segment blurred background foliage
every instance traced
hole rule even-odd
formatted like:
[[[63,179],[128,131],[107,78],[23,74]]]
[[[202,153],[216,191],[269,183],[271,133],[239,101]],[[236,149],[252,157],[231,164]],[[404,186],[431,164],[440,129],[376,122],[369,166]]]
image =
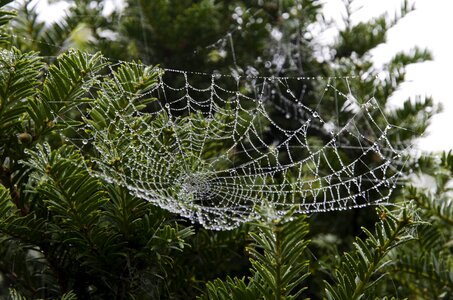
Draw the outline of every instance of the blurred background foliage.
[[[431,117],[439,109],[429,97],[408,98],[402,107],[389,109],[388,99],[404,81],[406,66],[431,59],[429,50],[415,48],[410,52],[397,54],[388,63],[378,67],[373,64],[370,51],[386,41],[386,32],[413,9],[405,2],[396,17],[382,16],[357,24],[352,23],[352,0],[345,1],[345,25],[331,45],[320,45],[313,29],[333,26],[322,17],[322,1],[289,0],[271,1],[252,0],[234,1],[200,0],[125,0],[123,9],[104,14],[105,1],[75,0],[60,20],[47,24],[40,20],[35,5],[27,1],[3,1],[0,16],[0,78],[0,297],[18,299],[108,299],[190,299],[199,296],[215,299],[282,299],[286,298],[371,299],[394,295],[396,299],[451,299],[453,295],[453,209],[450,178],[453,174],[453,158],[451,154],[408,157],[402,171],[412,174],[411,181],[397,186],[391,199],[397,208],[381,209],[368,208],[311,215],[307,218],[290,216],[274,222],[246,224],[232,231],[209,231],[131,196],[123,188],[90,177],[84,166],[84,156],[66,143],[61,131],[71,134],[53,123],[51,111],[59,111],[63,117],[79,101],[89,101],[85,92],[97,84],[96,72],[103,72],[106,62],[97,52],[113,62],[134,60],[166,68],[227,74],[273,76],[345,76],[354,74],[364,79],[350,87],[358,100],[375,97],[386,114],[379,124],[389,123],[406,129],[389,136],[390,142],[403,150],[425,131]],[[308,81],[294,87],[299,92],[304,90],[307,106],[316,104],[324,88],[315,81]],[[326,119],[348,120],[353,112],[345,110],[340,114],[330,107],[320,105],[319,112]],[[313,139],[322,139],[329,134],[321,129],[309,132]],[[282,92],[278,92],[273,101],[282,105],[290,105]],[[336,83],[341,91],[347,89],[346,82]],[[355,153],[342,150],[345,157],[353,157]],[[371,156],[366,163],[371,167],[375,163]],[[275,132],[272,137],[277,140],[281,137]],[[403,202],[412,204],[399,209]],[[68,53],[69,49],[82,50]]]

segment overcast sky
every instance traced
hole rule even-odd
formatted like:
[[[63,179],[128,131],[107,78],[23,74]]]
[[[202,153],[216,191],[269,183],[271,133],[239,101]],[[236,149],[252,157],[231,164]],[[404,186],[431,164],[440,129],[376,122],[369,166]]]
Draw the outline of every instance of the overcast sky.
[[[435,116],[425,138],[421,139],[418,146],[423,150],[432,151],[448,150],[453,149],[453,98],[453,82],[451,74],[453,70],[453,61],[451,57],[453,53],[453,16],[453,0],[408,0],[416,5],[416,10],[410,13],[388,32],[388,42],[377,47],[372,53],[377,66],[386,62],[399,51],[404,50],[408,51],[415,46],[431,49],[434,56],[433,61],[408,66],[407,81],[393,97],[392,102],[396,106],[409,97],[417,94],[433,96],[435,102],[442,103],[444,112]],[[353,17],[356,22],[365,21],[386,11],[392,16],[398,10],[404,0],[357,0],[353,3],[358,7]],[[337,21],[341,27],[343,10],[342,0],[324,0],[326,17]],[[52,20],[67,7],[63,2],[51,9],[46,8],[42,10],[44,20]],[[110,5],[106,9],[111,9],[113,5],[121,3],[121,0],[109,0]],[[39,0],[44,4],[47,0]]]
[[[453,20],[452,16],[453,10],[453,0],[414,0],[409,2],[415,4],[416,10],[410,13],[388,32],[388,43],[379,46],[372,52],[376,64],[381,64],[387,61],[399,51],[407,51],[416,46],[431,49],[435,60],[409,66],[407,74],[407,81],[393,97],[393,102],[396,106],[413,94],[433,96],[435,102],[442,103],[444,112],[435,116],[425,138],[420,140],[419,145],[421,149],[431,151],[448,150],[453,149],[453,84],[452,80],[453,64],[452,56],[453,52]],[[363,7],[354,14],[354,18],[357,22],[366,20],[385,12],[392,14],[398,10],[403,0],[356,0],[357,7]],[[341,20],[341,0],[325,0],[325,11],[327,16],[335,20]]]

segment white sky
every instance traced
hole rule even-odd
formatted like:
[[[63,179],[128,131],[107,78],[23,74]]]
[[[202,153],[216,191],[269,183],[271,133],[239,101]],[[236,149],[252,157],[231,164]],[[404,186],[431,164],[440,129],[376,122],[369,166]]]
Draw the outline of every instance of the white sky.
[[[453,86],[452,82],[453,62],[452,56],[453,52],[453,19],[451,15],[453,11],[453,0],[414,0],[409,2],[415,4],[416,10],[410,13],[388,32],[388,42],[377,47],[372,53],[377,66],[386,62],[399,51],[409,50],[415,46],[431,49],[435,60],[408,66],[407,71],[406,82],[392,98],[393,104],[398,105],[412,95],[425,95],[432,96],[435,102],[443,104],[444,112],[434,117],[425,137],[421,139],[418,146],[421,150],[433,151],[448,150],[453,149]],[[399,0],[358,0],[357,3],[363,7],[354,14],[354,21],[364,21],[387,11],[392,17],[403,1]],[[341,0],[325,0],[325,11],[327,16],[335,20],[341,20]]]
[[[416,5],[416,10],[410,13],[388,32],[388,42],[377,47],[372,53],[377,65],[385,63],[398,52],[404,50],[408,51],[416,45],[422,48],[429,48],[435,57],[433,61],[412,65],[407,68],[407,81],[392,98],[392,103],[398,105],[410,96],[419,95],[433,96],[435,102],[443,104],[444,112],[435,116],[425,138],[421,139],[418,145],[420,149],[428,151],[436,151],[453,149],[453,104],[453,86],[450,90],[453,67],[453,60],[451,56],[453,52],[453,19],[451,15],[453,11],[453,0],[409,0]],[[356,0],[357,10],[352,18],[357,22],[364,21],[387,11],[392,17],[398,10],[403,0]],[[342,0],[324,0],[326,17],[337,21],[341,27],[342,11]],[[45,4],[48,0],[40,0],[41,7],[42,19],[47,21],[56,19],[68,4],[62,3],[55,5],[50,10]],[[106,10],[112,9],[113,5],[121,5],[122,0],[110,0]]]

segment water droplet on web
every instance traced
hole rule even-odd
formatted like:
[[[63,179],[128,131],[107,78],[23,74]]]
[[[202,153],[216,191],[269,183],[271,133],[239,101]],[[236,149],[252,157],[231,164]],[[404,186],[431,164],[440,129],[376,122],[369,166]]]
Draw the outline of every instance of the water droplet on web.
[[[270,61],[266,61],[265,64],[266,69],[267,68],[271,68],[272,64],[272,62]]]
[[[219,79],[223,76],[218,72],[216,72],[214,73],[213,74],[214,79],[218,80]]]
[[[88,144],[88,140],[87,139],[83,139],[82,142],[82,144],[87,145]]]
[[[313,114],[313,117],[318,118],[319,116],[318,112],[314,111],[316,112],[313,112],[312,116]]]
[[[285,118],[287,119],[291,118],[291,115],[288,113],[286,113]]]

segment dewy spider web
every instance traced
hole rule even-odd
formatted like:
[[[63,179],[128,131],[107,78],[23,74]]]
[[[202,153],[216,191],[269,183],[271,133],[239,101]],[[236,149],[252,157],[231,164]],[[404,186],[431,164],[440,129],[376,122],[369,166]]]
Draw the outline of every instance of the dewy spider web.
[[[139,95],[126,95],[126,99],[136,99],[120,107],[106,86],[100,88],[105,97],[85,114],[86,125],[81,146],[91,146],[98,155],[93,158],[92,174],[104,180],[124,186],[134,195],[211,229],[227,229],[236,227],[240,224],[259,217],[258,211],[267,211],[271,218],[295,210],[298,214],[350,209],[387,202],[400,173],[398,169],[400,154],[389,142],[389,133],[396,130],[386,119],[375,98],[359,103],[352,95],[349,83],[361,79],[352,77],[322,78],[256,77],[252,78],[202,74],[173,70],[160,70],[156,84],[149,92]],[[314,81],[323,89],[322,98],[315,101],[302,97],[304,82]],[[93,121],[98,114],[112,117],[104,127]],[[341,120],[333,114],[340,102],[343,116]],[[330,120],[324,120],[320,112],[330,112]],[[147,105],[139,106],[140,101],[146,101]]]

